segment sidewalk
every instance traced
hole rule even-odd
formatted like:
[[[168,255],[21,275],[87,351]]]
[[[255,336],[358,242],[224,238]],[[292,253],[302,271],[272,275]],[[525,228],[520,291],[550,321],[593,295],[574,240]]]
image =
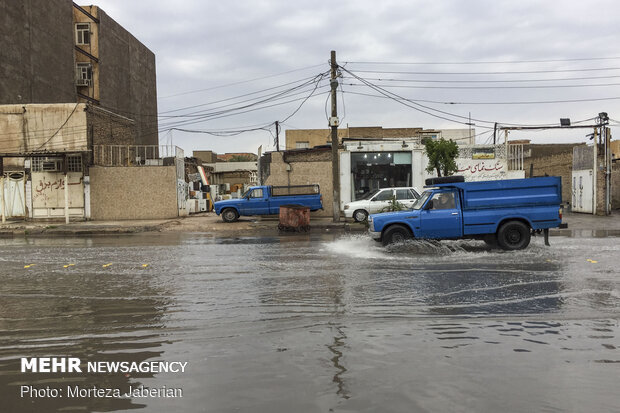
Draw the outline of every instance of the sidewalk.
[[[149,232],[196,232],[220,234],[224,236],[258,235],[265,234],[273,235],[278,234],[278,216],[260,217],[244,217],[233,223],[226,223],[218,216],[213,213],[201,213],[186,217],[157,220],[97,221],[90,221],[72,222],[68,224],[61,222],[17,221],[9,221],[5,224],[0,224],[0,237],[39,236],[70,236],[127,234]],[[570,234],[576,231],[620,231],[620,210],[615,210],[611,216],[595,216],[586,214],[570,213],[564,213],[563,222],[568,224],[568,229],[552,229],[551,234]],[[367,231],[365,225],[349,221],[345,222],[343,217],[340,222],[334,223],[331,217],[311,217],[311,232],[328,232],[332,231],[351,232],[362,232]]]

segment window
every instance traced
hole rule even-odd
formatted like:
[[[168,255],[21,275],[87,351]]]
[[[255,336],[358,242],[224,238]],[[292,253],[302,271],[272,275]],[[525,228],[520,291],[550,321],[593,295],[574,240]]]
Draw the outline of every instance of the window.
[[[385,190],[379,193],[373,200],[374,201],[387,201],[391,199],[393,195],[392,191],[390,188],[389,190]]]
[[[78,23],[75,25],[76,31],[76,44],[79,45],[89,45],[90,43],[90,23]]]
[[[78,86],[89,86],[92,82],[92,65],[89,63],[77,63],[76,70],[76,82]]]
[[[431,209],[436,210],[455,209],[455,200],[453,191],[446,193],[439,193],[434,195],[432,199],[433,204]]]
[[[67,168],[68,172],[81,172],[82,170],[82,157],[79,155],[75,156],[67,156]]]
[[[294,144],[296,145],[296,149],[304,149],[309,148],[309,141],[298,141]]]
[[[397,190],[396,191],[396,198],[397,200],[401,200],[416,199],[413,195],[411,191],[408,189],[399,189]]]
[[[251,194],[250,197],[253,198],[263,198],[263,189],[254,189]]]

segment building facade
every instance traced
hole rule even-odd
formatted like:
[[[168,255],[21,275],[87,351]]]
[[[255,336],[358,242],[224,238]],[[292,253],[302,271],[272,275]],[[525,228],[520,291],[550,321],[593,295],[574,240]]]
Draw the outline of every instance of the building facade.
[[[403,139],[407,140],[414,139],[419,141],[425,138],[439,139],[441,138],[454,140],[460,145],[466,144],[475,145],[475,129],[443,129],[439,130],[418,128],[394,128],[372,127],[347,127],[338,129],[338,133],[339,141],[360,139],[361,140]],[[327,129],[302,129],[292,130],[290,129],[285,131],[286,141],[286,150],[313,148],[319,146],[331,144],[331,130]]]
[[[95,6],[79,6],[68,0],[47,0],[43,2],[26,2],[7,0],[0,0],[0,74],[0,104],[89,103],[134,120],[136,129],[135,144],[158,144],[155,56],[152,52],[102,10]]]

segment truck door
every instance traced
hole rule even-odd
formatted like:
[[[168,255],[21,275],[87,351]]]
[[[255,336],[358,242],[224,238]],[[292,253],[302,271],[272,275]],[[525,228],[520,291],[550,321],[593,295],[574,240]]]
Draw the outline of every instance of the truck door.
[[[432,197],[427,203],[425,208],[420,215],[420,238],[458,238],[462,236],[462,216],[459,204],[458,194],[454,191],[443,191],[434,193]]]
[[[241,204],[240,211],[241,209],[241,215],[265,215],[269,214],[269,204],[268,197],[265,190],[262,188],[255,188],[248,194],[245,200]]]

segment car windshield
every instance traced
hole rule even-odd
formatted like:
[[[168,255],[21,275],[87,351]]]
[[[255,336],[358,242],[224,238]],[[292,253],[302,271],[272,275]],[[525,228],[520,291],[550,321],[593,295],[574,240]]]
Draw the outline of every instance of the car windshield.
[[[418,198],[416,202],[412,205],[412,209],[414,210],[418,210],[421,209],[424,204],[431,194],[432,193],[428,191],[424,191],[426,192],[423,192],[420,198]]]
[[[356,199],[359,200],[365,200],[369,199],[379,192],[379,189],[375,190],[374,190],[367,193],[360,198]]]
[[[245,198],[249,196],[249,195],[252,190],[253,189],[248,189],[241,197],[241,198]]]

